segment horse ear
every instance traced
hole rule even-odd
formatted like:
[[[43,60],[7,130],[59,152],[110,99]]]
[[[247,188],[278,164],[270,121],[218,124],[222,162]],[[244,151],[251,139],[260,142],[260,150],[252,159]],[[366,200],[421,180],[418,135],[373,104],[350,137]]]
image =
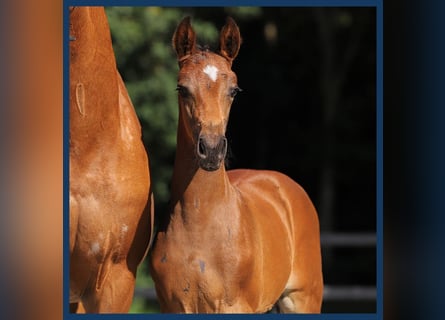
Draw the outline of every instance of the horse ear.
[[[242,41],[239,29],[237,25],[234,20],[230,17],[228,17],[224,26],[221,31],[220,36],[220,54],[224,57],[231,63],[235,59],[238,54]]]
[[[191,25],[190,21],[190,17],[185,17],[180,23],[177,27],[173,36],[172,44],[175,51],[177,55],[178,61],[185,56],[192,54],[195,50],[196,46],[196,35]]]

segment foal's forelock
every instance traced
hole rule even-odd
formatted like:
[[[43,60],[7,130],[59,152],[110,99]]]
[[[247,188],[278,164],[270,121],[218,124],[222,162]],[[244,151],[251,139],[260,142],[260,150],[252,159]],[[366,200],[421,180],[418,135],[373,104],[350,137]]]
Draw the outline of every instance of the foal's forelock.
[[[202,63],[205,60],[210,60],[211,58],[210,54],[216,54],[218,53],[214,53],[207,48],[206,48],[185,56],[181,57],[178,61],[180,68],[189,63],[198,64]]]

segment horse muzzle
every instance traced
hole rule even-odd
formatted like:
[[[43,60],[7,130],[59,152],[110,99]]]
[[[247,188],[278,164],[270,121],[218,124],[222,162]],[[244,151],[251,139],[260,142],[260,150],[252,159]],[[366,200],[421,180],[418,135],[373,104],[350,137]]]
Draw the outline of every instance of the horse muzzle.
[[[221,135],[199,135],[198,141],[196,149],[196,153],[198,157],[199,165],[201,168],[207,171],[214,171],[219,169],[225,158],[227,151],[227,140],[225,136]]]

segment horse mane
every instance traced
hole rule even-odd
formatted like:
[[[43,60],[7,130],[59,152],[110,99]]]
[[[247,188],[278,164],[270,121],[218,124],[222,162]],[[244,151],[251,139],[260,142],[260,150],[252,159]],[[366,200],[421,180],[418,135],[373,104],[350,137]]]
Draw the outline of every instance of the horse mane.
[[[200,51],[208,52],[211,51],[210,48],[211,47],[207,44],[203,45],[197,44],[197,49]]]

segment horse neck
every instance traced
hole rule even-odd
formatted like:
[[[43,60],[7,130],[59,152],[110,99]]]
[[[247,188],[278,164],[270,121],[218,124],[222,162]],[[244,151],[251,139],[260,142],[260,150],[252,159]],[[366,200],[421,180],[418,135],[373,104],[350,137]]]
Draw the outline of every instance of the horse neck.
[[[92,64],[96,64],[98,60],[115,66],[115,60],[111,40],[111,36],[108,21],[103,7],[76,7],[70,15],[70,64],[76,65],[81,68],[89,68]]]
[[[197,204],[206,205],[206,211],[211,211],[213,206],[219,206],[221,202],[225,202],[230,195],[232,190],[226,171],[223,164],[218,170],[211,172],[205,171],[198,166],[195,154],[195,147],[186,136],[180,116],[178,129],[177,146],[175,162],[172,181],[172,203],[176,209],[181,208],[181,214],[186,214],[190,215],[197,214],[203,215],[195,210]]]
[[[90,8],[78,7],[71,13],[71,22],[70,35],[73,39],[70,43],[70,132],[81,139],[88,138],[89,143],[94,143],[93,137],[97,137],[98,141],[106,138],[113,139],[111,131],[119,126],[119,80],[108,22],[103,8],[95,7]]]

